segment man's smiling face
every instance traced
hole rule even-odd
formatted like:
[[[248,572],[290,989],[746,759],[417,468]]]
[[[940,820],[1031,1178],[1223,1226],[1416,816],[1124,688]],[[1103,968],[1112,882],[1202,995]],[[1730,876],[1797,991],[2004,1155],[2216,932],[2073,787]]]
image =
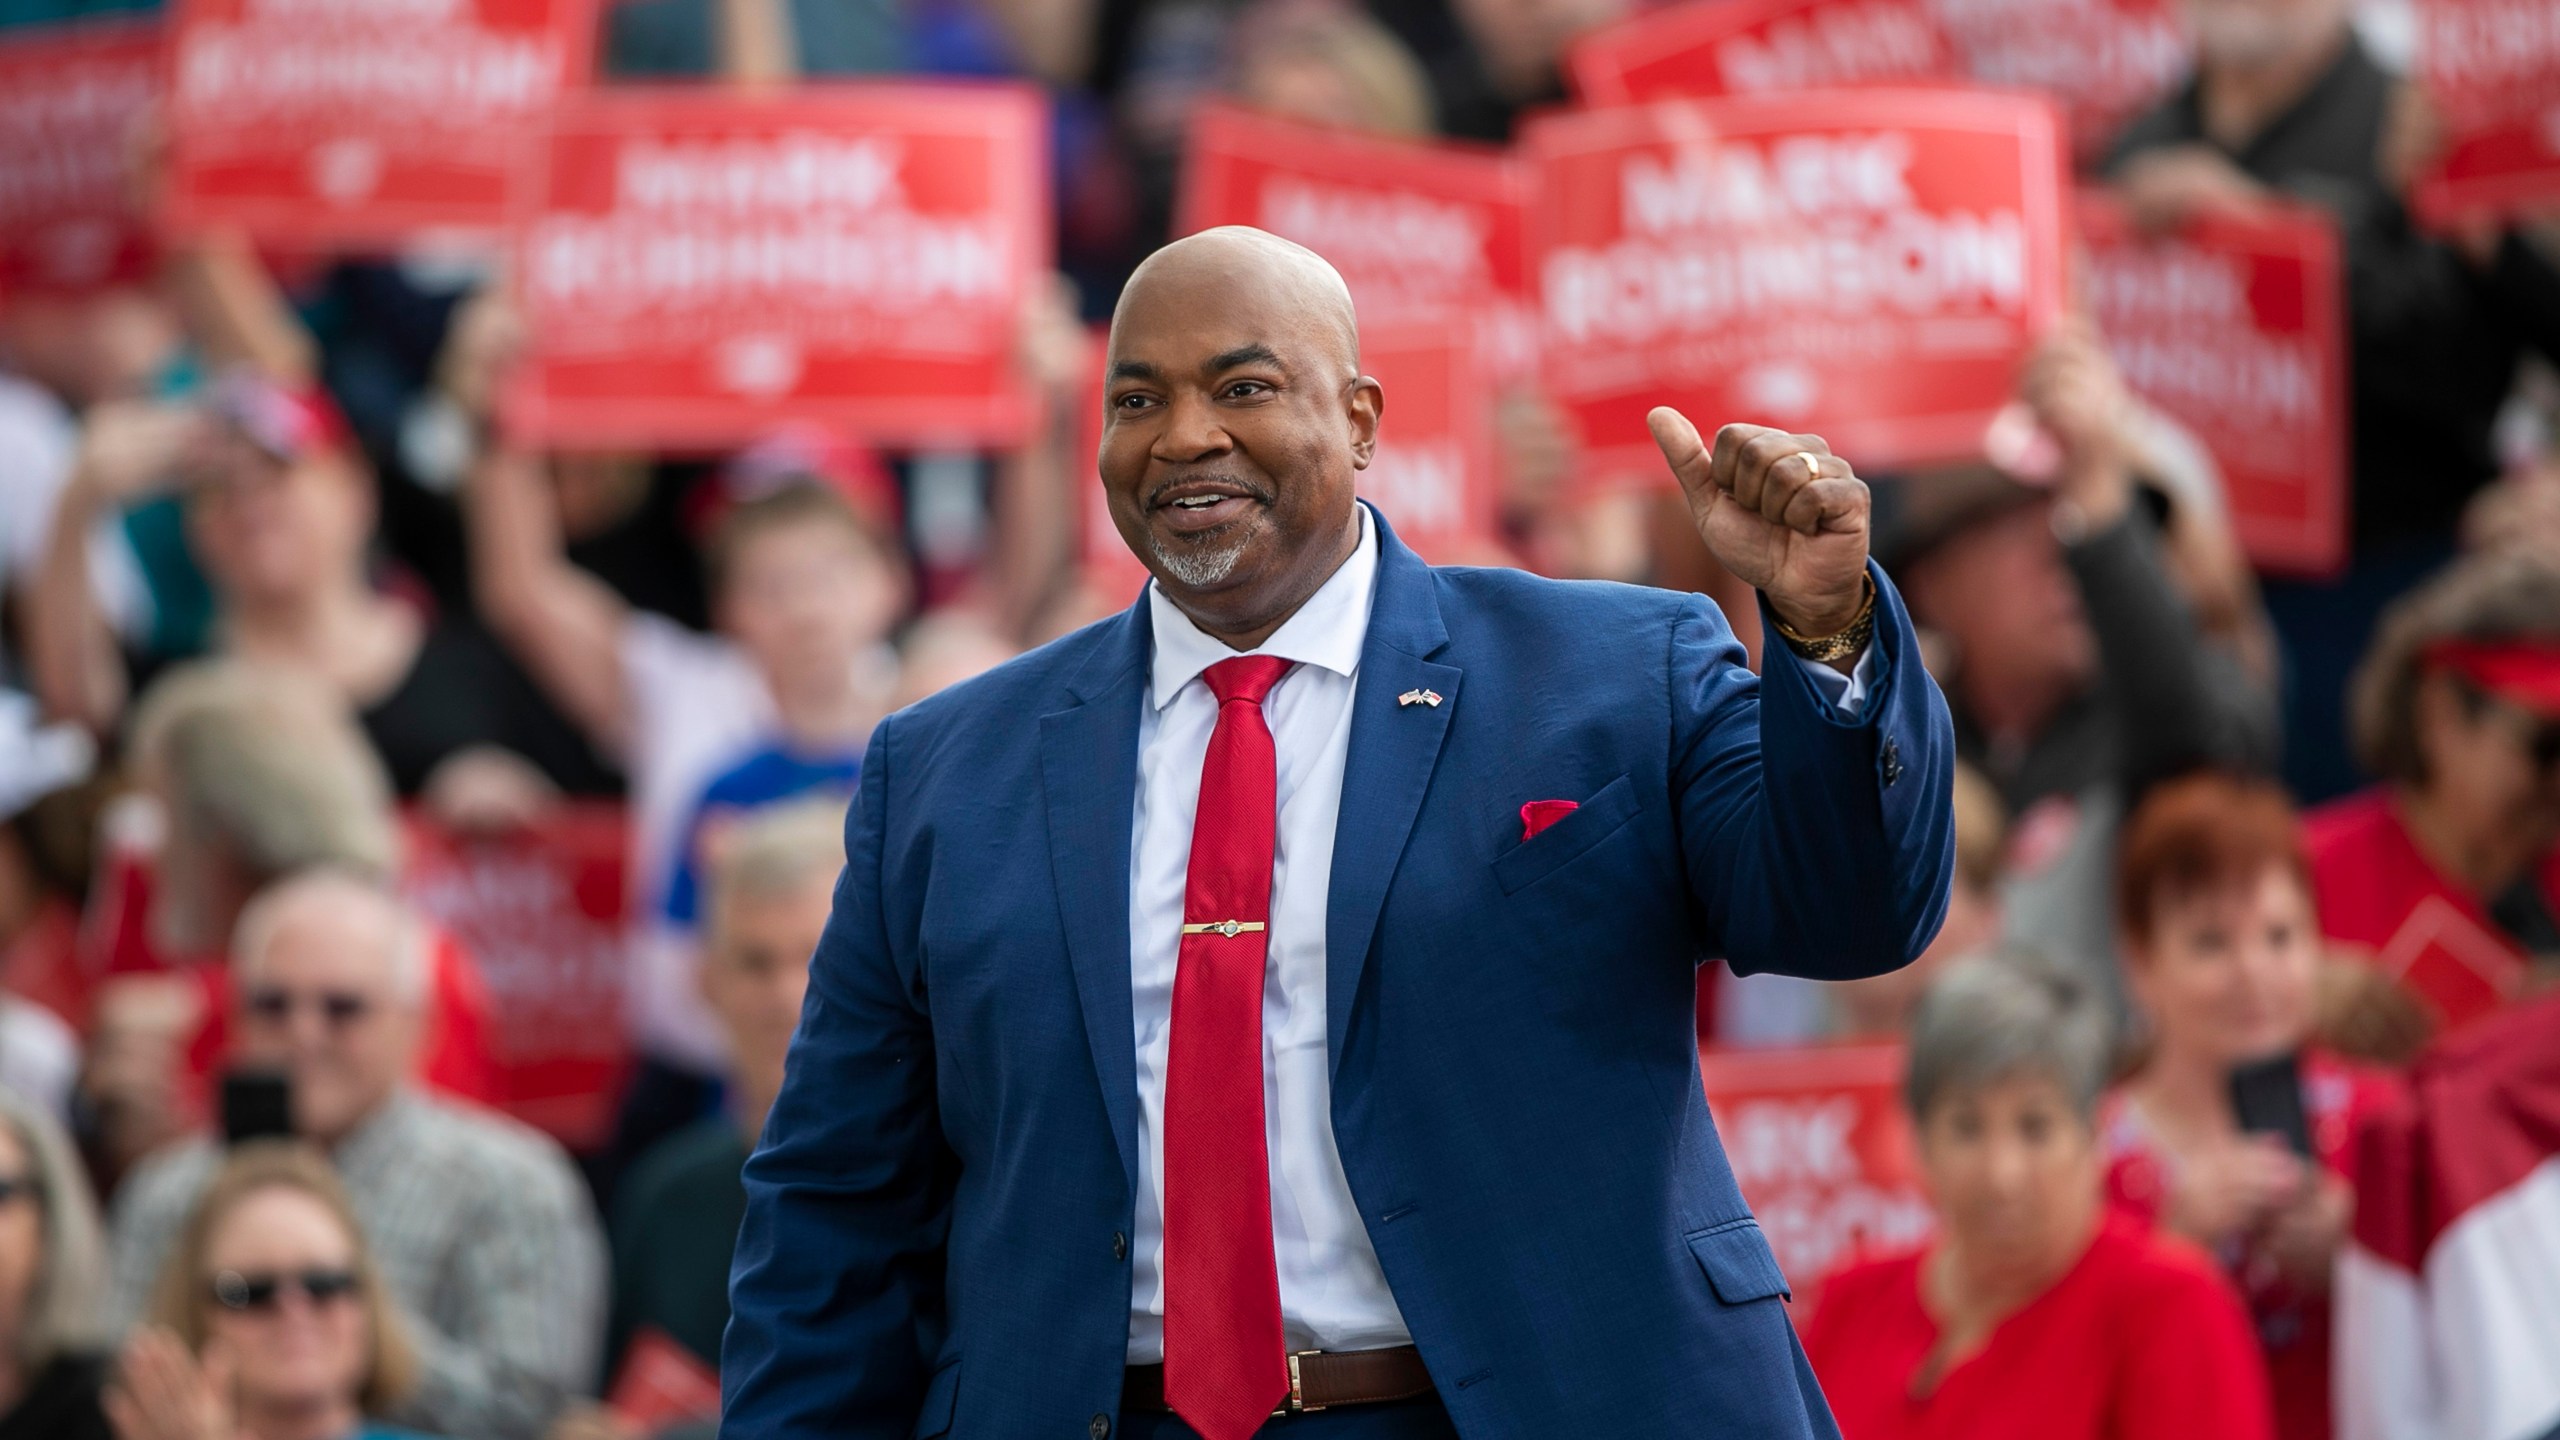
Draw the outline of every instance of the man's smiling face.
[[[1115,526],[1172,600],[1205,629],[1242,649],[1260,641],[1323,583],[1357,542],[1353,481],[1373,452],[1381,398],[1376,382],[1359,376],[1353,313],[1338,276],[1313,255],[1258,232],[1222,229],[1178,242],[1151,258],[1128,285],[1113,320],[1100,471]]]

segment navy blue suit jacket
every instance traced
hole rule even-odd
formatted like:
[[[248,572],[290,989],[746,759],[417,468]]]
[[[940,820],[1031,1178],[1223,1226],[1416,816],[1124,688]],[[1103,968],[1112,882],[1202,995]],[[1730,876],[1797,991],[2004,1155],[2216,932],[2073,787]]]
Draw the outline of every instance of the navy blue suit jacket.
[[[1873,689],[1854,721],[1834,714],[1799,667],[1781,660],[1761,682],[1717,609],[1693,594],[1426,566],[1382,525],[1378,588],[1358,676],[1325,935],[1332,1125],[1349,1184],[1400,1310],[1455,1422],[1467,1437],[1833,1436],[1780,1300],[1786,1284],[1734,1183],[1702,1095],[1693,1034],[1695,964],[1720,954],[1740,969],[1848,979],[1902,966],[1935,934],[1952,871],[1952,730],[1898,600],[1880,574]],[[1152,641],[1145,602],[893,716],[872,737],[848,827],[848,855],[780,1095],[750,1163],[724,1363],[727,1437],[1069,1437],[1116,1427],[1129,1315],[1137,1116],[1128,916],[1137,738]],[[1524,844],[1523,802],[1560,797],[1581,807]],[[1396,703],[1416,687],[1444,696],[1438,707]]]

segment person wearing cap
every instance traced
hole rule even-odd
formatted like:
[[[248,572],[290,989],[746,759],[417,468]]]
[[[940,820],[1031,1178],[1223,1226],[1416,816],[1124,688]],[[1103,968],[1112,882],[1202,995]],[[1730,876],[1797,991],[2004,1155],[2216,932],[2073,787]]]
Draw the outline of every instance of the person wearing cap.
[[[175,489],[183,499],[185,552],[179,568],[199,572],[212,604],[204,645],[227,656],[287,668],[313,677],[350,706],[402,796],[420,796],[448,814],[520,809],[556,783],[588,786],[602,779],[582,740],[552,713],[485,634],[462,620],[434,616],[374,581],[368,565],[375,504],[369,472],[332,404],[320,391],[287,386],[245,367],[223,373],[194,402],[112,402],[93,408],[73,477],[58,506],[38,582],[29,651],[37,689],[49,711],[105,735],[120,722],[137,678],[188,652],[176,638],[139,656],[123,655],[90,581],[93,524],[161,491]]]
[[[1904,587],[1915,619],[1941,648],[1935,668],[1947,685],[1961,756],[1993,782],[2012,815],[2003,924],[2008,937],[2090,965],[2119,1004],[2108,880],[2113,833],[2119,820],[2154,782],[2206,764],[2241,770],[2268,764],[2274,744],[2273,699],[2230,649],[2208,640],[2172,573],[2139,465],[2138,412],[2094,335],[2071,326],[2049,340],[2024,373],[2020,396],[2034,433],[2001,457],[1878,484],[1879,558]]]
[[[2363,949],[2443,1026],[2461,1025],[2547,984],[2560,969],[2560,706],[2560,570],[2546,557],[2495,554],[2462,561],[2391,608],[2357,676],[2350,719],[2362,764],[2381,783],[2307,816],[2306,835],[2324,930],[2335,940]]]

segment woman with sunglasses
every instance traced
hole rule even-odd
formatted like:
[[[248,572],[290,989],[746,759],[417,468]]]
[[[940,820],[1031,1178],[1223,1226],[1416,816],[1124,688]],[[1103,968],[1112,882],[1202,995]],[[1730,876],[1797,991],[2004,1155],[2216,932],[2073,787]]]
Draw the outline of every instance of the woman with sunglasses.
[[[0,1090],[0,1440],[105,1440],[109,1433],[99,1400],[104,1368],[99,1320],[104,1271],[99,1222],[86,1180],[70,1144],[47,1113],[10,1090]]]
[[[295,1142],[261,1141],[239,1147],[204,1194],[158,1282],[150,1320],[126,1343],[117,1380],[104,1399],[119,1440],[400,1440],[411,1435],[369,1420],[399,1400],[412,1381],[414,1357],[338,1181],[322,1157]]]
[[[2330,938],[2367,951],[2435,1027],[2455,1027],[2560,980],[2560,568],[2547,559],[2507,553],[2466,558],[2399,602],[2386,616],[2357,678],[2350,723],[2362,763],[2382,784],[2308,814],[2305,829],[2321,923]]]

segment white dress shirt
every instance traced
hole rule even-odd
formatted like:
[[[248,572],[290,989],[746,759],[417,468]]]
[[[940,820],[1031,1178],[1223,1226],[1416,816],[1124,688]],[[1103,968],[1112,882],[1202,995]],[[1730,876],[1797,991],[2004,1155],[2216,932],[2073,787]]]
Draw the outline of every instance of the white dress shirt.
[[[1298,662],[1272,689],[1262,708],[1275,745],[1277,818],[1263,1007],[1264,1106],[1278,1280],[1285,1341],[1290,1349],[1360,1349],[1407,1344],[1409,1336],[1351,1196],[1331,1130],[1326,1017],[1326,925],[1330,876],[1360,656],[1372,607],[1379,541],[1364,506],[1356,551],[1283,626],[1252,652],[1237,652],[1200,630],[1152,584],[1148,594],[1155,653],[1140,722],[1138,780],[1132,833],[1130,927],[1140,1133],[1128,1360],[1135,1365],[1162,1360],[1162,1244],[1164,1092],[1179,936],[1201,774],[1218,707],[1201,674],[1211,665],[1242,653],[1270,654]]]
[[[1162,1360],[1163,1119],[1172,1001],[1195,815],[1206,752],[1219,708],[1201,675],[1210,665],[1248,652],[1295,661],[1262,706],[1275,746],[1277,817],[1262,1026],[1265,1122],[1277,1273],[1285,1341],[1289,1349],[1363,1349],[1407,1344],[1410,1337],[1355,1206],[1330,1126],[1326,1010],[1326,928],[1330,876],[1360,661],[1372,608],[1380,552],[1375,527],[1361,506],[1361,538],[1353,554],[1283,626],[1253,651],[1239,652],[1200,630],[1152,583],[1147,597],[1155,651],[1140,722],[1129,902],[1139,1121],[1138,1169],[1128,1363]],[[1833,706],[1854,713],[1869,669],[1864,655],[1851,676],[1801,661]]]

